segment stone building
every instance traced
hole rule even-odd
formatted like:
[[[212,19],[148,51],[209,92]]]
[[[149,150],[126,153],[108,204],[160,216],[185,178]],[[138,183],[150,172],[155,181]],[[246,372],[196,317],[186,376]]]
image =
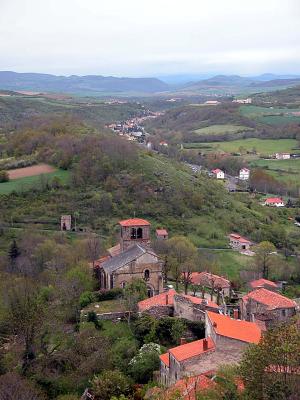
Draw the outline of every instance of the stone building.
[[[159,240],[167,240],[168,238],[168,231],[165,229],[156,229],[156,239]]]
[[[96,264],[97,274],[99,281],[100,289],[110,289],[118,287],[124,288],[134,278],[138,278],[142,279],[146,282],[149,297],[161,293],[163,289],[162,262],[150,246],[150,223],[144,219],[135,218],[119,222],[120,230],[120,243],[112,248],[108,250],[108,256],[99,260]]]
[[[176,292],[173,288],[167,291],[141,301],[138,304],[138,310],[139,312],[148,314],[156,318],[161,318],[167,316],[174,316],[174,296]]]
[[[279,291],[279,287],[275,282],[262,278],[261,279],[257,279],[249,282],[248,285],[250,291],[262,288],[272,291],[278,292]]]
[[[71,215],[62,215],[61,218],[61,230],[64,231],[70,231],[72,227],[72,220]]]
[[[230,296],[231,285],[230,281],[225,278],[221,276],[216,275],[209,272],[193,272],[190,279],[192,284],[205,287],[211,290],[223,292],[221,293],[225,296]]]
[[[230,246],[235,250],[241,251],[248,250],[249,250],[251,245],[252,245],[252,242],[238,234],[232,233],[229,236]]]
[[[206,330],[206,338],[182,345],[169,350],[168,352],[160,356],[160,383],[167,386],[173,385],[182,378],[217,370],[221,365],[228,364],[235,364],[239,362],[247,346],[251,343],[257,344],[261,337],[261,330],[255,323],[233,319],[227,316],[208,311],[206,314],[205,324]]]
[[[265,329],[272,327],[277,324],[288,320],[296,314],[296,303],[292,300],[278,293],[263,288],[259,288],[250,292],[241,298],[240,302],[241,318],[250,321],[256,322]]]
[[[205,317],[206,311],[219,312],[219,306],[215,303],[209,300],[193,296],[180,294],[174,294],[174,316],[183,318],[187,319],[191,321],[205,321]]]

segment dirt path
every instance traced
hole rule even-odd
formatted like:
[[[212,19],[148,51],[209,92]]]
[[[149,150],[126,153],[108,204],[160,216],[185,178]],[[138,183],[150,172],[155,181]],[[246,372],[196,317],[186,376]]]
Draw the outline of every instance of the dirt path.
[[[9,177],[12,180],[20,178],[33,176],[48,173],[54,172],[56,169],[49,165],[45,164],[40,164],[32,166],[23,168],[14,169],[8,171]]]

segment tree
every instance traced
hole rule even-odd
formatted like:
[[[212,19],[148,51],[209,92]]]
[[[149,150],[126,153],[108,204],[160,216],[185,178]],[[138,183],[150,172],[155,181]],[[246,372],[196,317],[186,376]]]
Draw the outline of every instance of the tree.
[[[41,400],[45,399],[42,393],[28,380],[15,373],[6,373],[0,377],[0,400]]]
[[[39,287],[34,283],[26,278],[12,285],[9,291],[8,296],[7,313],[8,323],[12,332],[17,335],[23,340],[24,346],[22,369],[22,372],[25,374],[31,362],[36,357],[35,342],[39,332],[41,331],[43,316],[46,311],[46,305],[41,300]]]
[[[149,343],[142,346],[137,355],[130,361],[129,366],[129,371],[135,382],[142,383],[146,383],[153,378],[153,372],[158,369],[160,363],[159,356],[161,353],[161,349],[159,344],[153,343]]]
[[[9,181],[9,175],[7,171],[1,170],[0,173],[0,183],[7,182]]]
[[[92,263],[93,265],[93,269],[95,266],[95,262],[99,257],[101,249],[100,241],[98,237],[94,235],[90,235],[87,240],[86,243],[87,256]]]
[[[10,262],[11,267],[14,268],[15,266],[16,261],[18,257],[19,257],[21,253],[18,246],[17,245],[16,240],[14,239],[10,246],[8,253],[8,255]]]
[[[95,400],[110,400],[114,396],[127,395],[130,390],[130,382],[124,374],[119,371],[115,370],[109,371],[111,370],[106,370],[99,375],[94,377],[91,382],[91,393],[95,396]]]
[[[182,236],[178,236],[170,239],[167,243],[167,251],[169,255],[168,260],[171,266],[172,275],[175,281],[176,287],[178,291],[179,283],[183,276],[183,272],[185,271],[185,286],[187,291],[190,280],[191,271],[194,267],[194,260],[196,256],[197,252],[196,248],[186,237]]]
[[[131,319],[131,315],[132,313],[137,311],[137,306],[139,301],[144,300],[147,296],[147,287],[145,282],[141,279],[133,279],[125,288],[124,294],[124,298],[126,309],[128,312],[128,323],[130,323]]]
[[[261,273],[262,271],[263,278],[268,279],[270,267],[272,266],[274,262],[274,258],[273,254],[276,250],[275,246],[270,242],[267,241],[263,241],[256,246],[254,247],[255,257],[255,262],[256,266]]]
[[[282,325],[272,330],[268,330],[263,336],[259,344],[250,346],[246,351],[240,365],[239,373],[245,385],[246,393],[250,398],[255,400],[265,399],[269,400],[274,399],[279,400],[293,398],[292,395],[300,392],[300,386],[298,378],[299,367],[300,341],[300,332],[298,328],[296,319]]]

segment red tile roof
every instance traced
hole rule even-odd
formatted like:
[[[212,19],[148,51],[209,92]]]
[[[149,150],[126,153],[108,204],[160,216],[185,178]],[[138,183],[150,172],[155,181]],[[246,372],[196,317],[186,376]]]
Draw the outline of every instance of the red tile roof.
[[[205,339],[198,340],[185,344],[169,349],[169,351],[176,360],[181,361],[183,361],[194,357],[204,353],[208,351],[214,351],[215,349],[215,345],[213,341],[209,336],[207,339]],[[204,349],[204,341],[206,340],[207,342],[207,347],[208,348]]]
[[[159,356],[161,361],[168,367],[169,367],[169,353],[165,353]]]
[[[172,306],[174,303],[174,294],[176,294],[176,292],[174,289],[170,289],[169,291],[159,294],[141,301],[138,303],[138,307],[139,311],[145,311],[155,306],[164,306],[168,305]]]
[[[167,399],[172,399],[172,394],[176,393],[179,391],[182,397],[182,400],[196,400],[196,395],[203,390],[208,389],[214,386],[215,382],[208,377],[203,374],[190,377],[179,380],[179,381],[167,391],[170,392],[170,397]]]
[[[132,218],[134,219],[130,219],[119,221],[119,223],[120,225],[125,227],[128,226],[148,226],[151,224],[146,220],[138,218]]]
[[[230,288],[230,281],[224,278],[217,275],[212,274],[208,272],[193,272],[191,275],[191,281],[193,284],[200,285],[211,286],[212,284],[216,287],[222,288],[222,289],[226,288]]]
[[[281,203],[284,201],[280,198],[276,198],[276,197],[274,198],[267,198],[265,201],[265,203],[272,204]]]
[[[216,174],[220,172],[224,172],[220,169],[219,168],[212,170],[213,171],[211,172]]]
[[[213,308],[219,309],[219,306],[215,302],[205,299],[200,298],[195,296],[187,295],[181,295],[184,297],[189,300],[194,304],[202,304],[204,299],[206,302],[206,306]]]
[[[168,234],[168,233],[166,229],[157,229],[156,232],[157,235],[160,236],[167,236]]]
[[[242,243],[249,243],[249,244],[252,242],[243,237],[237,234],[233,233],[228,236],[231,238],[237,240]]]
[[[254,300],[259,303],[266,305],[269,310],[274,310],[280,308],[294,308],[296,307],[296,303],[292,300],[280,294],[273,291],[270,291],[264,288],[260,288],[248,293],[247,295],[243,296],[242,300],[247,303],[250,299]]]
[[[249,284],[252,288],[260,288],[266,285],[267,286],[271,287],[278,288],[277,284],[276,283],[266,279],[261,278],[261,279],[251,281]]]
[[[207,315],[212,324],[213,328],[217,334],[223,336],[238,340],[249,343],[259,343],[261,336],[261,329],[254,323],[240,320],[232,319],[229,316],[223,315],[208,311]]]

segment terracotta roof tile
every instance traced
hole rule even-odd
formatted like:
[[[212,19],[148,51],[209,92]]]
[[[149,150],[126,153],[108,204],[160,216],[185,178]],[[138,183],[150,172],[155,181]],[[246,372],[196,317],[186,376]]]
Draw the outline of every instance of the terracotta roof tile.
[[[178,390],[183,397],[183,400],[196,400],[196,394],[201,391],[212,387],[215,385],[215,382],[208,377],[203,374],[198,375],[179,380],[174,386],[169,389],[170,395],[167,399],[171,398],[172,393],[177,393]]]
[[[215,287],[219,287],[223,289],[226,288],[230,288],[230,281],[220,276],[212,274],[208,272],[193,272],[191,275],[191,282],[194,284],[209,286],[213,283]]]
[[[271,287],[278,288],[277,284],[275,282],[265,279],[261,278],[261,279],[251,281],[249,284],[252,288],[260,288],[264,286],[265,285]]]
[[[175,347],[169,350],[170,353],[179,361],[183,361],[190,358],[197,356],[208,351],[213,351],[215,350],[215,346],[213,341],[209,336],[208,338],[195,341]],[[206,340],[207,342],[207,349],[204,349],[204,341]]]
[[[134,219],[130,219],[119,221],[119,223],[120,225],[125,227],[128,226],[148,226],[151,224],[146,220],[138,218],[132,218]]]
[[[268,198],[264,201],[267,203],[273,204],[274,203],[281,203],[283,202],[281,198],[276,198],[277,197],[273,198]]]
[[[219,306],[215,302],[205,299],[200,298],[195,296],[187,295],[181,295],[184,297],[189,300],[194,304],[202,304],[204,299],[205,302],[206,300],[206,306],[213,308],[219,309]]]
[[[168,368],[170,364],[169,361],[169,353],[165,353],[160,355],[160,359]]]
[[[156,234],[160,236],[164,236],[168,235],[168,233],[166,229],[156,229]]]
[[[159,294],[141,301],[138,303],[138,307],[139,311],[145,311],[155,306],[167,306],[165,305],[173,306],[174,302],[174,294],[176,294],[176,292],[174,289],[170,289],[169,291]]]
[[[294,308],[296,307],[296,303],[292,300],[280,294],[273,291],[270,291],[264,288],[260,288],[250,292],[242,298],[244,302],[248,302],[250,298],[251,299],[254,300],[259,303],[263,304],[267,306],[269,310],[273,310],[279,308]]]
[[[254,323],[240,320],[232,319],[229,316],[223,315],[208,311],[207,314],[208,317],[211,322],[214,329],[217,334],[222,336],[227,337],[249,343],[258,343],[261,337],[261,329]]]

